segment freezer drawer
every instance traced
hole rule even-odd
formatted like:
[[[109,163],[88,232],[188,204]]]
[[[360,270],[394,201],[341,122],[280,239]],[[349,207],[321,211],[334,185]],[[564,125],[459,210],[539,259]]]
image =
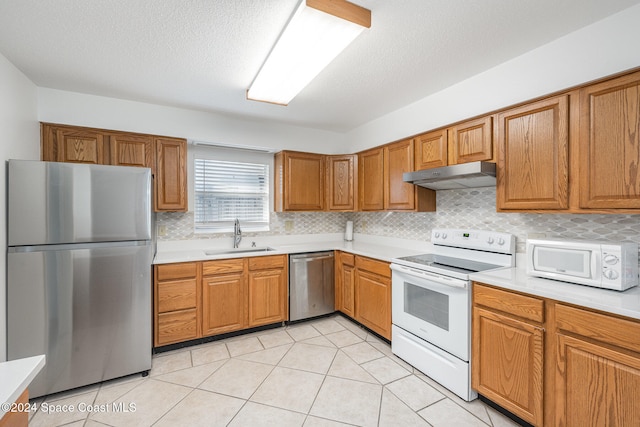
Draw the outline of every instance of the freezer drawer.
[[[320,252],[292,255],[290,256],[289,279],[289,292],[290,306],[289,321],[295,321],[331,313],[335,311],[334,303],[335,299],[334,282],[334,256],[332,252]]]
[[[46,365],[29,387],[31,398],[151,369],[152,334],[151,325],[151,247],[148,242],[139,244],[88,244],[80,249],[43,250],[37,247],[18,253],[11,247],[8,254],[7,324],[8,328],[8,359],[12,360],[46,353]]]

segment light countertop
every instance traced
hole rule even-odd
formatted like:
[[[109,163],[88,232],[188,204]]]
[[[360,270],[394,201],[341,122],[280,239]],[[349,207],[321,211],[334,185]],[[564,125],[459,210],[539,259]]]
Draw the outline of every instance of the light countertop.
[[[528,276],[523,263],[521,267],[499,269],[486,272],[481,272],[470,275],[472,280],[520,292],[607,312],[640,320],[640,285],[621,292],[574,284],[543,278]]]
[[[5,362],[0,362],[0,418],[2,418],[8,410],[3,404],[15,402],[35,377],[45,365],[45,355],[36,356]]]
[[[205,251],[231,250],[230,246],[221,246],[218,242],[203,240],[176,242],[159,242],[158,248],[153,264],[162,264],[194,261],[287,254],[301,253],[332,250],[340,250],[389,262],[394,258],[428,252],[431,250],[432,245],[428,242],[360,235],[355,235],[353,241],[349,242],[342,240],[340,235],[309,235],[307,236],[273,236],[267,239],[261,239],[255,243],[257,247],[270,247],[274,250],[259,252],[240,252],[223,254],[207,255]],[[240,248],[251,249],[252,238],[247,238]]]

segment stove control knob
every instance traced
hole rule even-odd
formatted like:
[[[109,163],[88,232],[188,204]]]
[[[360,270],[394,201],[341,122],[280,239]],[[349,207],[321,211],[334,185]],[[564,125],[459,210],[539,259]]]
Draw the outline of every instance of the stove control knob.
[[[446,233],[442,233],[442,238],[445,239],[447,238],[447,234]]]
[[[487,240],[487,243],[490,245],[494,243],[494,239],[493,237],[489,237]]]
[[[434,236],[437,240],[440,236],[440,233],[439,232],[435,232]]]
[[[617,279],[619,275],[617,271],[609,269],[606,269],[603,271],[603,275],[608,279],[613,280]]]
[[[502,238],[498,238],[498,245],[502,246],[503,245],[505,244],[505,240]]]
[[[609,265],[613,265],[617,264],[619,260],[617,256],[613,254],[605,254],[603,258],[604,262]]]

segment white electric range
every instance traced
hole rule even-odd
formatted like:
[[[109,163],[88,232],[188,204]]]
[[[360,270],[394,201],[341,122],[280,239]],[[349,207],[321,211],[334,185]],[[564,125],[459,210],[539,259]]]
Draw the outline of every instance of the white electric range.
[[[507,233],[462,229],[433,229],[431,237],[433,248],[431,253],[392,259],[392,352],[467,401],[474,400],[478,396],[471,388],[470,332],[471,328],[471,284],[468,274],[499,268],[515,266],[515,236]]]

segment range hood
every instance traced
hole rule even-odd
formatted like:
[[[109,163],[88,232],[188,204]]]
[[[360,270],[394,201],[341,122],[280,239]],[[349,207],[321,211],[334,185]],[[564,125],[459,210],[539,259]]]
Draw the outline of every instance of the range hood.
[[[481,187],[488,187],[496,185],[496,164],[488,162],[479,161],[474,162],[429,169],[420,170],[403,174],[403,181],[419,186],[435,190],[459,189]]]

